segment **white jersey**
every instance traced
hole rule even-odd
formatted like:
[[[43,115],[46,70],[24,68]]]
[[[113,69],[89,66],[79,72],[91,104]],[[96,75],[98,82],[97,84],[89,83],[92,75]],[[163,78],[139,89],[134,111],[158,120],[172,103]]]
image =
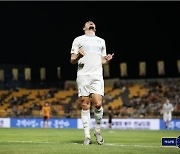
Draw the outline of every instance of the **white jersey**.
[[[82,35],[75,38],[72,44],[71,53],[79,54],[78,53],[78,51],[81,46],[85,53],[84,57],[80,58],[78,62],[78,65],[77,76],[82,75],[103,75],[102,62],[102,56],[106,56],[106,49],[105,40],[101,38],[100,37],[87,35],[85,34],[86,35]]]
[[[164,121],[171,121],[172,117],[173,105],[169,103],[167,104],[168,103],[164,103],[162,109],[163,117]]]
[[[173,112],[173,108],[172,104],[168,103],[169,104],[165,103],[164,102],[162,109],[163,113],[166,114],[171,114],[172,110]]]

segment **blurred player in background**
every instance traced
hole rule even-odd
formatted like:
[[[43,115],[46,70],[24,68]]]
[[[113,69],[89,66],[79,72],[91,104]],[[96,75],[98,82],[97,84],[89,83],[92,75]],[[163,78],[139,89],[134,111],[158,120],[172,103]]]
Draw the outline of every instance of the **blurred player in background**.
[[[109,106],[108,109],[108,128],[110,128],[111,130],[112,126],[112,122],[113,114],[113,110],[111,106]]]
[[[170,128],[169,127],[169,125],[172,119],[173,106],[170,102],[169,99],[165,99],[165,102],[162,107],[161,114],[163,114],[163,119],[165,123],[166,129]]]
[[[50,115],[51,111],[51,110],[50,106],[48,102],[45,102],[44,106],[42,108],[43,122],[43,128],[48,128]]]
[[[94,106],[94,116],[96,123],[95,128],[94,135],[96,138],[98,144],[103,144],[104,140],[100,131],[101,123],[103,115],[102,101],[104,94],[104,85],[103,72],[102,65],[107,64],[110,62],[113,57],[114,54],[106,54],[106,49],[105,40],[95,35],[96,27],[96,25],[91,21],[87,21],[89,22],[86,22],[83,28],[85,34],[77,37],[74,40],[72,44],[71,53],[71,63],[74,64],[78,63],[77,76],[76,83],[77,81],[78,91],[78,95],[81,99],[82,105],[81,117],[84,129],[85,138],[84,143],[84,145],[88,145],[92,143],[91,141],[90,132],[90,103],[91,101]]]

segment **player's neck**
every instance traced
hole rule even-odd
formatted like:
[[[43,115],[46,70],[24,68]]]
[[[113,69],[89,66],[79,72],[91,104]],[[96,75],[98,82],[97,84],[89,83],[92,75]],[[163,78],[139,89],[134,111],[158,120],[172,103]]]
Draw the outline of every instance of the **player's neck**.
[[[84,35],[95,36],[95,32],[92,30],[86,30],[85,33],[86,34]]]

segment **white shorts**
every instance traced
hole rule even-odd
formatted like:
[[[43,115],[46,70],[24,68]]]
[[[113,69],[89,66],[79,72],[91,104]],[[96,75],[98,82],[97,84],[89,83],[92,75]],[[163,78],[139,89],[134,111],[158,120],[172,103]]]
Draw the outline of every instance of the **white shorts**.
[[[80,75],[82,76],[77,76],[76,82],[77,82],[78,90],[78,94],[79,98],[81,96],[88,96],[92,93],[97,94],[104,96],[104,83],[103,76],[97,75]]]
[[[172,116],[173,115],[169,114],[164,113],[163,116],[163,120],[166,121],[171,121],[172,120]]]

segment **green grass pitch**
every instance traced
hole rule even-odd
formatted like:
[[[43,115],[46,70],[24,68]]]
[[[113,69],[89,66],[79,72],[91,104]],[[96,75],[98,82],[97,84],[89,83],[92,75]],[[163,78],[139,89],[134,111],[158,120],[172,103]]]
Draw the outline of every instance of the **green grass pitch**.
[[[103,129],[102,132],[105,141],[103,145],[98,145],[93,134],[93,130],[91,130],[91,137],[93,144],[86,146],[82,145],[84,137],[84,133],[82,129],[67,129],[29,128],[0,128],[0,154],[122,154],[180,154],[180,148],[176,147],[161,147],[161,137],[177,137],[180,135],[180,131],[160,130],[162,131],[142,130],[108,130]]]

